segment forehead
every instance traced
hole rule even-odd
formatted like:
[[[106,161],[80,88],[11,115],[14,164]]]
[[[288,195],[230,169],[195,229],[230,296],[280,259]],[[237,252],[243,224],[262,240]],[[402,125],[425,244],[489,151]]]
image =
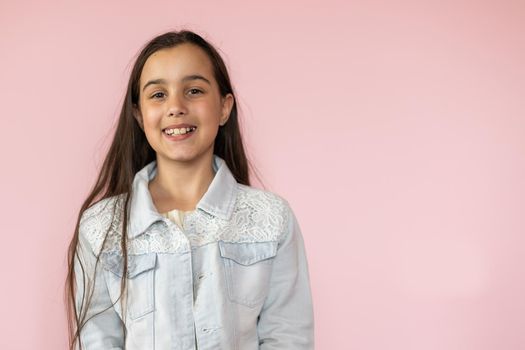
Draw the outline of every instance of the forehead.
[[[213,71],[211,61],[205,52],[199,47],[192,44],[184,43],[171,48],[162,49],[149,56],[144,65],[141,75],[140,82],[140,86],[150,79],[157,79],[162,78],[168,80],[178,81],[183,77],[190,74],[201,74],[213,82]]]

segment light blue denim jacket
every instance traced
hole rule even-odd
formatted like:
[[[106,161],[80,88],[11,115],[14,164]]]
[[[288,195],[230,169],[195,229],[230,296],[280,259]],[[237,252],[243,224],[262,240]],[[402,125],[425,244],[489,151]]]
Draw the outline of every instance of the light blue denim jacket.
[[[193,210],[185,216],[184,230],[156,210],[148,189],[148,183],[156,174],[156,161],[151,162],[136,174],[133,184],[128,229],[128,268],[126,276],[128,294],[124,293],[124,304],[118,299],[123,268],[120,242],[122,235],[122,219],[118,216],[111,222],[113,208],[118,212],[123,208],[123,195],[107,198],[93,205],[84,212],[81,218],[79,234],[78,257],[75,262],[77,288],[76,299],[77,309],[81,307],[83,286],[94,282],[94,291],[87,318],[103,311],[88,320],[81,332],[82,348],[89,350],[124,349],[122,322],[127,327],[126,349],[131,350],[252,349],[308,350],[314,348],[314,319],[308,269],[303,240],[298,222],[291,208],[285,199],[274,193],[237,183],[223,159],[214,154],[213,163],[214,177],[207,191]],[[83,281],[80,262],[90,279]]]

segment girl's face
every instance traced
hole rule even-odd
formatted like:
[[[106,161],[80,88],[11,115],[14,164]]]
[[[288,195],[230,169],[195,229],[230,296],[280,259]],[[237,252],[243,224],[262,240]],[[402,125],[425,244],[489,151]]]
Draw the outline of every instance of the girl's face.
[[[223,125],[229,117],[234,101],[232,93],[222,97],[214,77],[211,61],[203,50],[196,45],[185,43],[172,48],[159,50],[151,55],[146,61],[142,71],[139,83],[139,108],[135,108],[134,115],[144,131],[148,142],[157,154],[157,160],[161,161],[166,160],[186,162],[207,155],[212,158],[214,141],[218,131],[219,125]]]

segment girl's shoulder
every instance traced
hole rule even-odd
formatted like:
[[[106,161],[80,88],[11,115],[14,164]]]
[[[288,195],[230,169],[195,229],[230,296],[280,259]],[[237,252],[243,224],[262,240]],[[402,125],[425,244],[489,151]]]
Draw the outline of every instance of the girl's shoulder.
[[[238,184],[235,205],[231,220],[242,227],[244,232],[255,231],[259,239],[268,240],[280,240],[287,227],[291,212],[289,202],[282,196],[274,192],[242,184]]]
[[[288,201],[283,197],[275,192],[237,183],[236,207],[242,208],[249,207],[251,210],[259,212],[261,214],[266,214],[275,216],[286,215],[286,211],[289,207]]]
[[[121,229],[122,223],[120,219],[125,198],[123,193],[120,195],[116,195],[101,199],[90,206],[82,213],[79,225],[79,235],[89,242],[92,249],[97,256],[101,249],[107,232],[112,231],[117,232]]]

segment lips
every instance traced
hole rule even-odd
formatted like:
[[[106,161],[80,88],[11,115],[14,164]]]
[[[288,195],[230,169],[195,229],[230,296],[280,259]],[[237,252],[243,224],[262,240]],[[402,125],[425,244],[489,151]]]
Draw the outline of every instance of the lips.
[[[175,135],[183,135],[187,134],[192,133],[196,130],[196,127],[194,125],[193,127],[189,127],[175,128],[171,129],[171,128],[164,129],[163,133],[170,136]]]
[[[195,127],[196,129],[196,126],[191,124],[184,123],[182,124],[173,124],[168,126],[161,130],[163,130],[163,131],[167,129],[175,129],[186,128]]]

